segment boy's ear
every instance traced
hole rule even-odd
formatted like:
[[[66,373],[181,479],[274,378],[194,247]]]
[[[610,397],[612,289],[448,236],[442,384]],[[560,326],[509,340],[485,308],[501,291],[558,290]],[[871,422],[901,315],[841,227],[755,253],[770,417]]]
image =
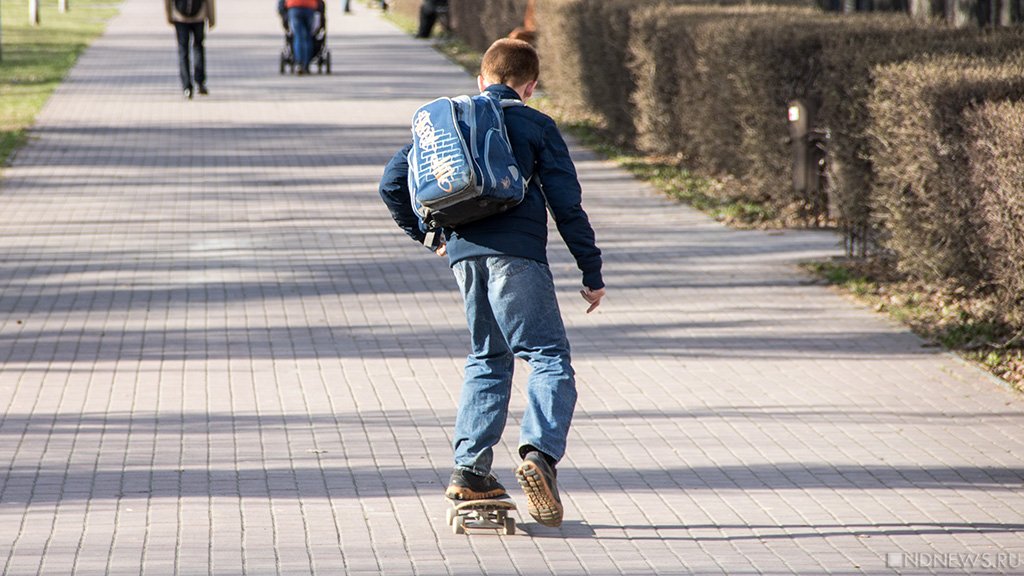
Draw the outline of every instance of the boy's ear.
[[[477,79],[478,81],[478,87],[481,93],[482,92],[487,88],[487,85],[482,75],[478,75]]]
[[[533,95],[536,87],[538,83],[538,80],[533,80],[524,86],[522,96],[523,101],[530,99]]]

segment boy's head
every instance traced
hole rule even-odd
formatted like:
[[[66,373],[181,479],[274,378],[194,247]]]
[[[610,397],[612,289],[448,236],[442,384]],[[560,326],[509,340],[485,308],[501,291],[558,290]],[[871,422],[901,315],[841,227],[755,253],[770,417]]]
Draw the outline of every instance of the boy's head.
[[[483,56],[478,83],[481,90],[492,84],[504,84],[516,90],[524,100],[528,99],[532,94],[538,80],[540,67],[537,53],[533,46],[522,40],[504,38],[493,43]]]

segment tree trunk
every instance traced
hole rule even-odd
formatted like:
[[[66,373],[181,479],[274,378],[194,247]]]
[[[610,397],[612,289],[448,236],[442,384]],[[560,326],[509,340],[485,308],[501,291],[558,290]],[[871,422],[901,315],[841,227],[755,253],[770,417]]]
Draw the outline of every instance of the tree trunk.
[[[999,3],[999,8],[997,22],[998,26],[1009,26],[1013,24],[1013,13],[1011,0],[1001,0]]]
[[[963,27],[971,23],[973,19],[975,6],[973,0],[946,0],[945,7],[945,15],[947,23],[954,27]]]
[[[910,17],[915,20],[928,20],[932,15],[932,9],[930,0],[908,0],[907,6]]]

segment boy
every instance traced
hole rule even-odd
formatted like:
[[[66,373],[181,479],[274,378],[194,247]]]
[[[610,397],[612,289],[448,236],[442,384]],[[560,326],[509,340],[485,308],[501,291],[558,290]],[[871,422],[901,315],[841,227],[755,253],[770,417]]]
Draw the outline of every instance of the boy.
[[[543,525],[560,526],[563,510],[556,483],[555,465],[563,456],[577,395],[569,348],[546,258],[548,208],[583,275],[582,297],[589,303],[588,314],[599,305],[605,293],[601,272],[602,259],[587,215],[581,207],[581,189],[566,145],[552,118],[522,105],[504,108],[506,130],[520,169],[529,183],[523,202],[508,211],[446,231],[433,250],[439,255],[447,255],[464,300],[472,347],[465,369],[465,376],[453,437],[455,467],[445,496],[459,500],[494,498],[507,493],[491,472],[494,445],[500,441],[507,416],[515,356],[526,360],[532,368],[527,387],[528,404],[522,420],[519,453],[523,460],[515,473],[528,498],[528,512]],[[504,39],[495,42],[484,55],[477,86],[504,99],[528,100],[534,93],[539,75],[539,58],[531,45],[520,40]],[[388,162],[379,190],[397,224],[420,243],[426,238],[412,209],[407,181],[409,144]]]

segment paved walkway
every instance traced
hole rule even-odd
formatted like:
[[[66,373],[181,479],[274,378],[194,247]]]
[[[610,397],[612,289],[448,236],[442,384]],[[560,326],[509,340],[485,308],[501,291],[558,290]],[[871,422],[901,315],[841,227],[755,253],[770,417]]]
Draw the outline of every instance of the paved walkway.
[[[5,172],[0,212],[0,575],[349,574],[885,574],[974,560],[999,564],[989,572],[1024,573],[1024,402],[986,375],[800,275],[793,263],[838,251],[831,234],[735,232],[663,199],[585,150],[575,150],[590,211],[607,257],[608,300],[590,317],[575,292],[579,277],[562,246],[552,248],[553,265],[575,352],[581,396],[569,457],[561,469],[568,519],[561,530],[540,527],[524,515],[518,536],[454,536],[445,525],[441,493],[449,471],[449,435],[466,342],[460,304],[444,262],[427,256],[392,225],[374,189],[384,161],[408,136],[406,121],[416,105],[439,94],[470,91],[475,82],[424,45],[402,36],[362,5],[355,16],[341,18],[337,2],[330,6],[333,77],[280,77],[276,65],[282,35],[271,3],[219,0],[220,25],[209,40],[210,98],[186,104],[177,93],[173,35],[154,0],[126,0],[122,13],[81,61],[41,114],[31,142]],[[514,444],[498,448],[497,472],[511,486]]]

